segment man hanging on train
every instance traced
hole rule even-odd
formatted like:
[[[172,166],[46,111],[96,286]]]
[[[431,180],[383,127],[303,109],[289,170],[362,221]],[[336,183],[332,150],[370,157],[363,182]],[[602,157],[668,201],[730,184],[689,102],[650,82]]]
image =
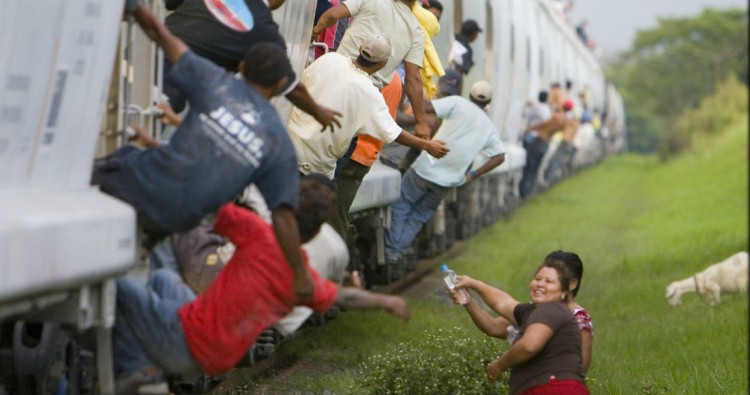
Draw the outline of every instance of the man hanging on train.
[[[147,248],[169,234],[188,230],[198,225],[203,217],[238,196],[252,182],[259,188],[272,212],[273,230],[294,274],[294,290],[304,301],[312,297],[313,285],[302,259],[296,221],[293,211],[297,203],[299,177],[294,149],[284,126],[268,99],[282,92],[291,71],[291,66],[283,49],[276,44],[260,43],[249,49],[242,64],[243,78],[239,78],[193,52],[142,5],[138,4],[133,14],[145,33],[164,50],[165,55],[174,66],[167,79],[185,91],[191,104],[190,110],[168,144],[141,150],[129,145],[96,162],[92,181],[104,191],[134,206],[138,214],[140,228],[145,231]]]
[[[338,53],[333,52],[323,55],[304,70],[302,80],[307,86],[311,94],[322,103],[342,113],[342,128],[332,133],[325,132],[321,133],[319,125],[311,116],[297,109],[293,110],[289,126],[289,132],[296,150],[300,173],[307,174],[312,172],[325,174],[333,180],[337,160],[347,152],[352,138],[358,134],[366,134],[388,143],[395,141],[404,145],[426,151],[437,159],[443,157],[448,150],[442,142],[435,140],[421,139],[401,129],[392,118],[383,97],[372,83],[369,76],[383,68],[391,56],[392,50],[390,41],[384,35],[375,34],[365,37],[359,50],[359,56],[354,60]]]
[[[424,224],[433,216],[441,201],[450,189],[471,181],[490,171],[504,162],[506,150],[492,122],[483,110],[490,102],[492,93],[490,83],[481,80],[472,86],[469,100],[458,96],[458,82],[454,77],[448,85],[444,76],[439,86],[443,92],[453,95],[424,103],[427,110],[442,119],[442,123],[434,138],[444,140],[451,150],[443,159],[437,161],[424,151],[405,174],[402,180],[400,198],[392,207],[391,227],[385,232],[385,256],[387,264],[395,264],[409,247]],[[489,159],[476,170],[471,170],[472,163],[480,151]]]
[[[318,312],[325,312],[335,304],[348,309],[383,310],[406,322],[410,316],[408,305],[402,297],[369,292],[359,288],[342,286],[324,279],[304,259],[303,266],[312,278],[315,289],[314,297],[305,303],[292,293],[292,273],[269,225],[249,209],[228,202],[219,210],[214,227],[215,231],[229,238],[236,247],[231,259],[205,291],[197,296],[175,270],[161,269],[152,273],[147,285],[125,275],[117,280],[117,318],[113,332],[114,367],[116,374],[116,394],[131,394],[144,384],[159,382],[170,376],[189,382],[202,373],[212,376],[219,376],[231,371],[246,354],[250,346],[264,330],[276,323],[298,305],[306,305]],[[299,225],[297,237],[306,242],[314,237],[331,212],[335,201],[335,191],[318,178],[308,176],[301,179],[299,185],[299,204],[293,212]]]
[[[313,38],[341,19],[354,17],[338,47],[337,52],[354,60],[359,56],[359,50],[365,37],[371,34],[383,34],[388,38],[393,48],[393,54],[384,67],[372,75],[373,84],[381,90],[391,111],[395,114],[401,95],[390,95],[386,92],[401,81],[394,77],[394,72],[398,65],[403,63],[405,67],[404,89],[413,107],[416,122],[415,136],[425,139],[430,139],[430,131],[423,105],[424,98],[421,70],[423,63],[425,44],[425,33],[411,10],[416,4],[416,0],[347,0],[325,12],[313,28]],[[350,220],[349,209],[356,195],[362,180],[378,157],[379,153],[383,146],[383,141],[367,135],[358,135],[347,155],[340,162],[336,177],[339,205],[331,221],[331,225],[346,239]],[[389,96],[394,96],[392,100],[387,100]]]

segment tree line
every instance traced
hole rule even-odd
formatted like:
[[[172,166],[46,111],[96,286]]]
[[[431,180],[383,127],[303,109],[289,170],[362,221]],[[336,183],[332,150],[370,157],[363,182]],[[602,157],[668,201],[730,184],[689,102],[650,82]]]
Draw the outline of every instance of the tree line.
[[[724,112],[734,109],[747,111],[748,57],[748,9],[705,9],[699,16],[686,18],[660,18],[657,28],[638,32],[631,49],[619,55],[606,69],[608,75],[620,90],[626,105],[629,146],[631,151],[642,153],[658,153],[664,158],[690,147],[691,135],[712,130],[696,130],[695,125],[687,125],[686,119],[696,119],[694,112],[703,110],[704,116],[711,116],[711,112],[718,110]],[[731,100],[722,108],[717,108],[716,99],[708,100],[715,95],[721,96],[721,100]],[[720,127],[722,122],[704,122],[703,127]]]

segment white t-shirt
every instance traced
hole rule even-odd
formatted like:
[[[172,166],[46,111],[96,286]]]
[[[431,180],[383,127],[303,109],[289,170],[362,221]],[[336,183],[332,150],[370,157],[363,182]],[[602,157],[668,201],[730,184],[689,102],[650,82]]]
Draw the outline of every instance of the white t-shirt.
[[[365,72],[356,68],[351,59],[338,53],[328,53],[319,58],[305,69],[302,75],[302,80],[310,94],[319,103],[342,114],[340,119],[341,127],[332,132],[328,129],[321,133],[322,126],[310,115],[295,107],[292,112],[288,130],[297,155],[299,171],[305,174],[313,172],[326,174],[331,180],[334,175],[336,160],[345,154],[353,137],[359,133],[367,134],[389,143],[397,138],[403,130],[393,120],[383,97]]]
[[[302,246],[302,247],[308,255],[309,263],[321,277],[339,284],[343,283],[350,257],[346,243],[329,224],[325,223],[321,226],[319,234]],[[314,311],[307,306],[297,306],[286,316],[273,326],[284,336],[288,336],[295,332],[307,319]]]
[[[442,159],[434,159],[423,151],[412,166],[418,176],[426,180],[444,187],[454,187],[462,185],[465,181],[465,174],[478,153],[482,152],[489,157],[507,153],[504,145],[499,138],[497,130],[485,113],[479,106],[460,96],[451,96],[431,101],[435,111],[435,114],[444,120],[433,139],[437,140],[444,140],[450,151]]]
[[[364,38],[371,34],[379,34],[388,38],[392,46],[393,54],[383,69],[372,75],[373,83],[379,88],[389,83],[396,67],[403,62],[408,62],[421,67],[424,56],[425,40],[424,31],[408,6],[400,1],[390,0],[347,0],[343,2],[354,18],[347,29],[338,47],[337,52],[354,59],[359,55],[359,48]]]

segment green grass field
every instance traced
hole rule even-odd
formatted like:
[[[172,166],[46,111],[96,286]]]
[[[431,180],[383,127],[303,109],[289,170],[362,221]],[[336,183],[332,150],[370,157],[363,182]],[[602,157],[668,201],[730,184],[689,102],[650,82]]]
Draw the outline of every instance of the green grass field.
[[[502,288],[521,300],[527,299],[529,277],[546,253],[558,249],[577,252],[584,260],[585,272],[578,300],[591,313],[595,327],[593,359],[589,375],[592,394],[748,394],[748,294],[726,296],[713,308],[695,294],[684,295],[682,304],[670,309],[664,296],[666,284],[690,276],[710,264],[748,247],[748,133],[746,117],[730,129],[695,147],[692,152],[664,163],[652,157],[620,155],[579,173],[523,205],[507,219],[501,221],[462,244],[462,253],[445,261],[460,274],[465,273]],[[383,313],[346,312],[323,327],[310,329],[285,343],[280,351],[308,367],[261,379],[239,373],[213,393],[249,393],[258,381],[264,384],[263,393],[327,393],[346,394],[360,392],[356,367],[369,356],[381,353],[400,342],[416,341],[426,332],[458,326],[480,335],[462,309],[430,297],[411,301],[413,320],[404,325]]]

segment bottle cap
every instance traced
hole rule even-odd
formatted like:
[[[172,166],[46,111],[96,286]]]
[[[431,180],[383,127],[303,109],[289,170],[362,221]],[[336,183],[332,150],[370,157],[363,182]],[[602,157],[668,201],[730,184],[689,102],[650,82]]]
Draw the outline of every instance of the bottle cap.
[[[441,267],[442,272],[443,271],[447,271],[448,269],[448,268],[447,264],[443,264]]]

